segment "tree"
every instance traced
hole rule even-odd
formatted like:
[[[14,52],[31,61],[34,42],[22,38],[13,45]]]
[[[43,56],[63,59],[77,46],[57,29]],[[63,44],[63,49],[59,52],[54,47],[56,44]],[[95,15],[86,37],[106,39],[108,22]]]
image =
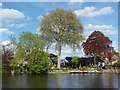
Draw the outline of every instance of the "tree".
[[[10,43],[6,45],[10,47],[10,50],[12,50],[14,54],[15,52],[17,43],[17,39],[16,39],[15,35],[10,34],[12,35],[10,36],[9,37]]]
[[[51,46],[52,43],[56,43],[56,47],[58,51],[58,59],[57,68],[60,68],[60,63],[61,49],[62,45],[66,45],[66,44],[70,45],[73,49],[74,51],[76,48],[80,48],[80,44],[79,44],[81,40],[84,40],[84,37],[82,36],[83,32],[83,27],[81,23],[79,18],[77,18],[76,14],[73,13],[73,11],[68,11],[61,8],[57,8],[56,10],[53,10],[47,14],[43,15],[43,17],[40,22],[40,31],[42,35],[45,39],[47,42],[48,49],[50,45]]]
[[[17,46],[16,50],[17,48],[15,55],[16,60],[25,60],[25,58],[28,62],[28,65],[30,69],[33,73],[39,74],[46,73],[48,65],[48,55],[45,51],[44,53],[45,46],[46,44],[44,40],[41,36],[37,34],[33,34],[29,32],[24,32],[20,35],[19,40],[19,44],[18,42]]]
[[[7,49],[2,55],[2,63],[5,68],[5,70],[10,71],[10,67],[9,64],[10,66],[9,62],[14,58],[12,56],[14,55],[12,51],[9,49]]]
[[[73,56],[72,59],[73,68],[76,68],[77,66],[79,57],[75,56]]]
[[[87,38],[89,39],[85,40],[87,41],[82,43],[84,50],[85,54],[88,55],[94,56],[94,64],[96,64],[96,56],[101,57],[111,58],[112,56],[113,47],[111,46],[112,42],[108,37],[105,37],[103,33],[99,31],[95,31]]]
[[[38,74],[43,74],[47,73],[48,67],[48,54],[43,51],[40,51],[36,49],[34,50],[30,53],[30,55],[28,63],[30,68],[33,73]]]
[[[112,54],[115,55],[119,56],[119,52],[113,51],[112,50]]]
[[[0,50],[0,55],[2,55],[3,54],[3,50],[1,48]]]

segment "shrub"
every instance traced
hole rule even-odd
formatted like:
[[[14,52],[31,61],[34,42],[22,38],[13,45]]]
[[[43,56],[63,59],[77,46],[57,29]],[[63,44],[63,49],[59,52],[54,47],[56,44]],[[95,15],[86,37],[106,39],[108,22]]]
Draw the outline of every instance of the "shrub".
[[[72,57],[72,62],[73,68],[76,68],[77,66],[79,57],[75,56]]]

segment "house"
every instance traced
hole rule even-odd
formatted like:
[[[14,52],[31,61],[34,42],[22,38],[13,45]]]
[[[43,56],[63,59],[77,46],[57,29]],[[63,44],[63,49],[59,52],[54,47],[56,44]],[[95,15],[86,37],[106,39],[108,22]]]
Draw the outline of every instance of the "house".
[[[120,57],[116,55],[113,55],[112,58],[108,59],[109,58],[105,58],[104,61],[107,65],[113,65],[118,62],[116,61],[119,60],[120,60]]]
[[[94,65],[94,57],[89,57],[85,59],[88,61],[87,62],[86,65]],[[98,57],[97,56],[96,61],[97,65],[99,66],[104,63],[104,60],[102,58]]]
[[[57,55],[51,54],[49,54],[49,62],[48,60],[49,66],[53,65],[57,65]]]
[[[49,61],[48,62],[49,66],[53,65],[57,66],[57,62],[58,58],[57,55],[51,54],[49,54]],[[65,66],[65,60],[63,59],[61,59],[61,66]]]
[[[77,67],[79,68],[80,64],[83,68],[83,66],[94,65],[94,57],[81,57],[83,58],[79,58],[77,63],[78,63]],[[98,60],[96,62],[98,66],[104,66],[104,60],[102,58],[98,57],[96,59]],[[72,67],[72,57],[66,57],[65,59],[70,63],[66,63],[66,66],[71,67]]]

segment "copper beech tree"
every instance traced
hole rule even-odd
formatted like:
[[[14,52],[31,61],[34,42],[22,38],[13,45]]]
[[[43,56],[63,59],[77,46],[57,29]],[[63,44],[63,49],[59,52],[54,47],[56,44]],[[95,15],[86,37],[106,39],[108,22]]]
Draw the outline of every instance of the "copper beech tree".
[[[89,55],[94,56],[94,63],[96,66],[96,56],[104,58],[111,58],[112,56],[113,47],[111,46],[112,42],[108,37],[105,37],[103,33],[99,31],[95,31],[92,33],[91,34],[86,41],[87,42],[83,42],[82,45],[84,49],[83,48],[85,55]]]

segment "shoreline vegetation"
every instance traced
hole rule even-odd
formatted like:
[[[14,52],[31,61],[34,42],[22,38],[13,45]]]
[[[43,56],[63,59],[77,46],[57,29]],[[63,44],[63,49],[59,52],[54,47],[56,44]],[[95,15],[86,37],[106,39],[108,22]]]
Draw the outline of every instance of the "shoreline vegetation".
[[[98,70],[94,69],[94,68],[86,70],[74,69],[68,69],[62,68],[64,69],[49,69],[47,73],[48,74],[57,74],[55,73],[64,74],[120,74],[120,69],[108,69],[102,70],[104,69]],[[16,74],[32,74],[32,72],[26,72],[28,71],[21,72],[17,72],[13,71],[9,72],[7,71],[3,73],[0,72],[0,74],[13,74],[11,75]]]

